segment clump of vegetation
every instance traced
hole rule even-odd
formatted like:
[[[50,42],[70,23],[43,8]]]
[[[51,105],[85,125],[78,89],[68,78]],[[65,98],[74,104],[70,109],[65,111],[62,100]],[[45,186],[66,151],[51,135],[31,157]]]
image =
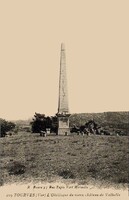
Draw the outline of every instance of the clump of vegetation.
[[[89,120],[89,121],[84,124],[85,125],[78,126],[74,125],[72,129],[71,127],[71,133],[74,132],[88,134],[86,135],[91,134],[101,134],[102,132],[105,133],[106,135],[106,131],[104,132],[105,131],[101,128],[103,127],[101,127],[93,120]]]
[[[14,162],[10,164],[9,163],[8,169],[9,175],[20,175],[25,173],[25,171],[26,167],[22,164],[19,162]]]
[[[64,178],[65,179],[74,179],[75,177],[73,173],[71,173],[73,172],[68,169],[65,170],[63,170],[58,173],[58,175]]]

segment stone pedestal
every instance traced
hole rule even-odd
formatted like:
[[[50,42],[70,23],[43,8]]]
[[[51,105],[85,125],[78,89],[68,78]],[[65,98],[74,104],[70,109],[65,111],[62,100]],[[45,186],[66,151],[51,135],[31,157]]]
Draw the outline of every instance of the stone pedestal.
[[[69,120],[69,118],[70,114],[65,114],[67,115],[61,114],[57,114],[58,120],[58,135],[66,135],[64,136],[69,135],[70,135]]]

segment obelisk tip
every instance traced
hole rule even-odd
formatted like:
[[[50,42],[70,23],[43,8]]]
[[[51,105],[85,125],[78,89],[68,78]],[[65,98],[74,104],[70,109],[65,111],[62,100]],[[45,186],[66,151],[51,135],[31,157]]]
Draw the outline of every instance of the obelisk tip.
[[[65,50],[65,44],[63,43],[61,43],[61,50]]]

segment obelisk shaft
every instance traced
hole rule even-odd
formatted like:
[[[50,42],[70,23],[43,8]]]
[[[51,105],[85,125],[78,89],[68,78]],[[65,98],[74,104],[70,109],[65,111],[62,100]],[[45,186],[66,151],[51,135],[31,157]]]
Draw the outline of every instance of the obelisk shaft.
[[[69,113],[68,102],[68,96],[67,83],[66,68],[66,62],[65,47],[63,43],[62,42],[61,47],[60,63],[60,70],[59,85],[59,96],[58,109],[58,113]]]

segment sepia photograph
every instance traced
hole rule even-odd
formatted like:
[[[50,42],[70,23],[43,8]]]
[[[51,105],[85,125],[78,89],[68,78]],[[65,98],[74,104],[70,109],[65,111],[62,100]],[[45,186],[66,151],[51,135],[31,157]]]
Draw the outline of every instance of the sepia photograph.
[[[115,0],[109,1],[105,0],[36,0],[5,0],[0,0],[0,22],[1,26],[0,37],[0,113],[0,193],[1,199],[15,200],[20,199],[87,199],[128,199],[129,193],[129,166],[129,101],[128,87],[129,85],[129,61],[128,57],[129,51],[129,29],[128,25],[129,14],[128,10],[129,4],[128,0]]]

